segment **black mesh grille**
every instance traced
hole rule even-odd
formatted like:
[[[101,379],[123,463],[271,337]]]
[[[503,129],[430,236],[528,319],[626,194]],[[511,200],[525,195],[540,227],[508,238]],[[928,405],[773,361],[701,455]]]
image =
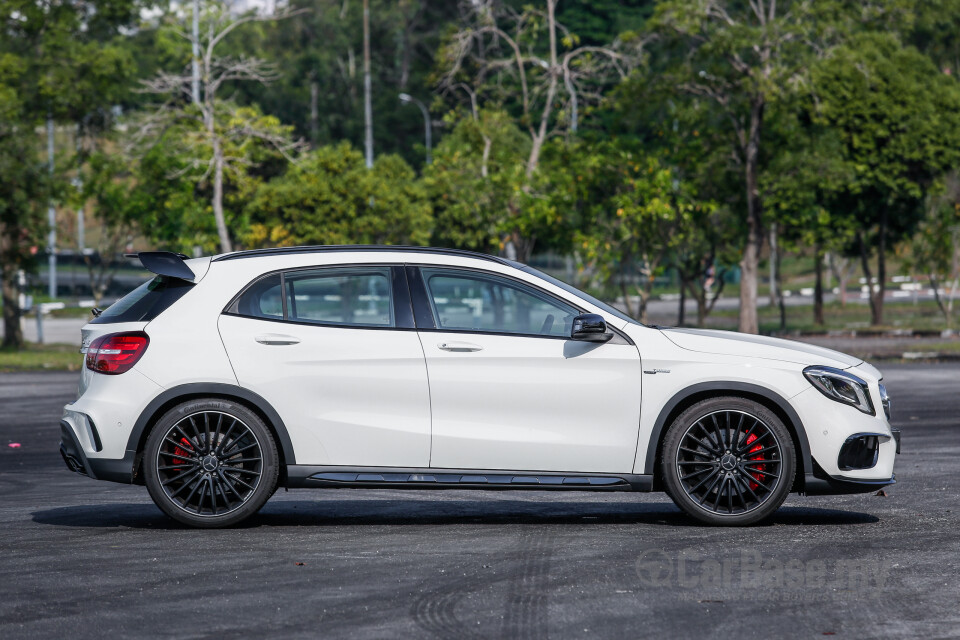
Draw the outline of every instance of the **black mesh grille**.
[[[866,469],[875,466],[878,456],[879,438],[874,435],[864,435],[848,439],[841,448],[838,460],[838,466],[840,470]]]

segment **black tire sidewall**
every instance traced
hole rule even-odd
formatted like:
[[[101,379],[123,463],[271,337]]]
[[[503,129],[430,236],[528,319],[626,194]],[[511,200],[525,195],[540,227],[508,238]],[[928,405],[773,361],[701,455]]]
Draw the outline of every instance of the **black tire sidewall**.
[[[146,485],[152,499],[164,513],[181,523],[198,528],[215,528],[233,526],[258,512],[276,489],[279,475],[279,459],[274,437],[258,415],[243,405],[223,399],[198,399],[184,402],[170,409],[156,422],[149,435],[145,446],[143,465]],[[235,417],[246,425],[253,433],[259,442],[263,460],[261,477],[256,489],[247,501],[237,509],[221,516],[199,516],[188,513],[172,502],[161,486],[157,468],[158,453],[164,434],[179,421],[187,416],[204,411],[218,411]]]
[[[684,410],[671,424],[664,438],[661,459],[661,474],[666,492],[678,507],[689,515],[702,522],[713,525],[740,526],[758,523],[770,517],[782,504],[792,488],[796,471],[796,448],[792,434],[777,415],[764,405],[749,399],[736,397],[716,397],[701,401]],[[742,515],[720,515],[706,511],[690,498],[682,487],[677,466],[675,462],[681,438],[690,426],[706,415],[725,410],[740,411],[757,417],[773,431],[781,446],[782,472],[774,492],[760,507]]]

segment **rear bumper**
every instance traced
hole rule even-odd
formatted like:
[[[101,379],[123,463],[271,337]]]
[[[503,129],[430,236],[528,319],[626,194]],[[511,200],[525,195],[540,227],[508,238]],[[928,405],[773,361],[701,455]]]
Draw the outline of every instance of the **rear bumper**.
[[[60,421],[61,433],[60,452],[68,469],[95,479],[104,480],[128,484],[133,483],[134,452],[128,451],[126,457],[119,459],[112,459],[88,457],[72,427],[65,421]]]

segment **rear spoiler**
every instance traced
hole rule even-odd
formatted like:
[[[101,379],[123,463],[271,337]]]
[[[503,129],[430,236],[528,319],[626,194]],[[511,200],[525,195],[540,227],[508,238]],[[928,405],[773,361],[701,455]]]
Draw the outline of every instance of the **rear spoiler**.
[[[180,279],[194,283],[196,276],[183,260],[187,258],[186,254],[163,251],[148,251],[134,254],[126,254],[126,258],[138,258],[144,268],[157,275]]]

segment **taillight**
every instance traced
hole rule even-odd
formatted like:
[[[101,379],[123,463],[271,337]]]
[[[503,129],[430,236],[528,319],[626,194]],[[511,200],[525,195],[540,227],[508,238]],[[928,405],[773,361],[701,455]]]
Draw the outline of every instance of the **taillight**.
[[[106,335],[95,339],[87,349],[86,358],[86,367],[95,372],[112,375],[121,374],[129,370],[141,358],[149,343],[149,338],[145,332],[127,332]]]

